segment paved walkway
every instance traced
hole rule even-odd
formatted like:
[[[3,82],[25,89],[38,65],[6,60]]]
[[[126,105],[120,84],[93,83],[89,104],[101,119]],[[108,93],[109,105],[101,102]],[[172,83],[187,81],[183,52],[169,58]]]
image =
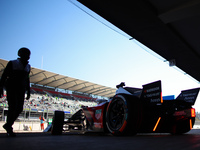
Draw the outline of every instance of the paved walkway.
[[[200,143],[199,145],[200,138],[199,129],[194,129],[189,132],[183,135],[177,135],[173,136],[169,134],[139,134],[135,136],[112,136],[111,134],[107,135],[99,134],[95,133],[85,134],[79,134],[65,133],[61,135],[52,136],[51,133],[29,133],[31,132],[23,133],[18,133],[16,137],[6,137],[4,133],[0,133],[0,149],[3,150],[13,150],[11,149],[18,150],[57,150],[89,150],[93,149],[98,150],[125,150],[123,149],[130,150],[153,150],[157,149],[168,150],[177,150],[181,149],[186,150],[200,150]]]

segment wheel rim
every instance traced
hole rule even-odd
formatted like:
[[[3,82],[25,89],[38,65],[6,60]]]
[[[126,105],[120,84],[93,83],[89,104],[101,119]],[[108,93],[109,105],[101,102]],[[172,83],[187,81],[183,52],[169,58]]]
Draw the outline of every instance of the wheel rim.
[[[124,122],[125,118],[125,105],[124,101],[120,98],[116,98],[118,99],[114,99],[112,103],[110,105],[108,115],[108,121],[110,129],[114,131],[119,130],[122,126]]]

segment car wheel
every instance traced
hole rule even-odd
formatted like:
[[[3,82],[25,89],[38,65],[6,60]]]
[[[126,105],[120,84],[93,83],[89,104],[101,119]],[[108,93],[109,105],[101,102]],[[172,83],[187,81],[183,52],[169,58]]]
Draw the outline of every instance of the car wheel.
[[[126,95],[116,95],[110,102],[108,105],[106,115],[106,124],[109,131],[111,133],[114,135],[133,135],[137,134],[140,122],[141,107],[139,99],[135,97]]]
[[[63,130],[64,116],[64,112],[62,111],[55,111],[54,113],[52,125],[51,134],[54,135],[61,135]]]
[[[190,119],[189,119],[182,121],[178,122],[174,125],[173,125],[171,134],[174,135],[178,135],[183,134],[190,131],[191,130],[190,123]],[[191,119],[193,123],[191,124],[194,124],[195,119]]]

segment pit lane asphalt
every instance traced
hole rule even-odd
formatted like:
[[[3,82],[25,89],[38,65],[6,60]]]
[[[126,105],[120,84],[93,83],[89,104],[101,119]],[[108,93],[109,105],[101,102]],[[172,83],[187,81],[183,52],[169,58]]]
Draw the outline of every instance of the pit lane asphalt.
[[[118,137],[110,135],[100,135],[96,133],[83,134],[71,133],[65,133],[62,135],[57,136],[53,136],[49,133],[17,133],[17,137],[6,137],[6,133],[0,133],[0,149],[3,150],[12,150],[10,149],[19,150],[41,150],[39,149],[48,150],[84,150],[94,150],[92,149],[99,150],[114,150],[112,149],[119,150],[125,149],[128,150],[133,150],[131,149],[138,150],[140,149],[145,150],[153,150],[157,149],[168,150],[199,150],[200,148],[200,129],[193,129],[187,133],[182,135],[178,135],[174,136],[169,134],[139,134],[135,136]]]

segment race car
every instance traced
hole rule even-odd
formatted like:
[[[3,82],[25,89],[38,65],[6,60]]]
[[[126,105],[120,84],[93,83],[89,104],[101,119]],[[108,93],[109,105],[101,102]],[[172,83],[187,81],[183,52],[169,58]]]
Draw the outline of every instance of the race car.
[[[199,88],[181,91],[180,95],[176,99],[170,100],[163,100],[162,93],[161,84],[161,80],[155,82],[144,85],[142,89],[138,88],[126,87],[124,82],[116,86],[117,88],[116,94],[113,97],[106,101],[105,100],[96,106],[92,107],[83,107],[69,118],[65,118],[65,115],[63,111],[55,111],[54,115],[51,129],[51,133],[54,135],[62,134],[62,132],[70,132],[77,131],[81,133],[93,132],[106,133],[110,133],[114,135],[134,135],[138,133],[161,133],[182,134],[187,132],[191,130],[195,122],[195,109],[191,106],[193,106],[195,102],[199,92]]]

